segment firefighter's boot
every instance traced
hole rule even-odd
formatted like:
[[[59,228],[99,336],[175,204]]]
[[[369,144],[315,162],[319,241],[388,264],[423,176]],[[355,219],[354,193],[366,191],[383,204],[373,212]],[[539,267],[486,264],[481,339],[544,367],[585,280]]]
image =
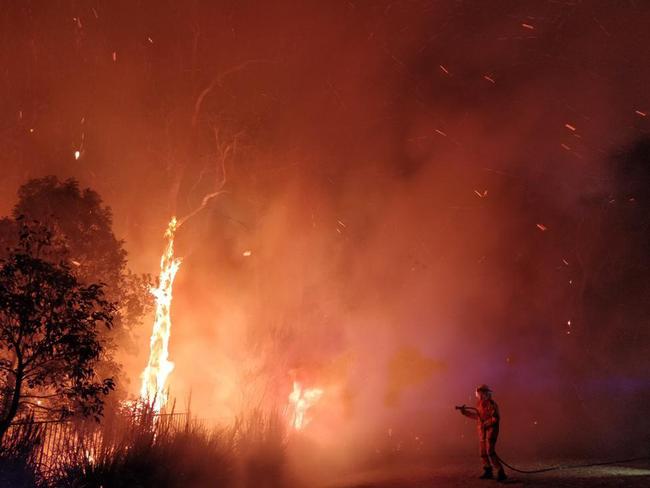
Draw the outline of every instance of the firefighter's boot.
[[[502,482],[507,480],[507,477],[503,468],[499,470],[497,474],[497,480],[498,482]]]
[[[492,467],[484,467],[484,473],[478,478],[481,479],[493,479],[493,472]]]

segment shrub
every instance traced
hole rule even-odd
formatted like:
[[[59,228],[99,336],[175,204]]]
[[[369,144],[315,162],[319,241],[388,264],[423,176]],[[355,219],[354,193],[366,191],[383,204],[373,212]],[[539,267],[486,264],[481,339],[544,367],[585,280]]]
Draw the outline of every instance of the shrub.
[[[34,462],[34,457],[42,438],[42,430],[40,425],[29,421],[12,427],[4,437],[0,452],[0,487],[33,488],[41,485]]]
[[[192,488],[241,486],[261,488],[265,487],[276,488],[283,485],[285,435],[279,416],[275,414],[265,415],[258,411],[237,420],[234,425],[227,428],[210,428],[202,423],[188,419],[182,426],[174,425],[173,416],[152,416],[150,410],[145,408],[118,428],[114,425],[104,436],[110,440],[91,453],[82,449],[68,456],[69,461],[51,483],[58,488],[144,488],[152,486],[159,488]]]

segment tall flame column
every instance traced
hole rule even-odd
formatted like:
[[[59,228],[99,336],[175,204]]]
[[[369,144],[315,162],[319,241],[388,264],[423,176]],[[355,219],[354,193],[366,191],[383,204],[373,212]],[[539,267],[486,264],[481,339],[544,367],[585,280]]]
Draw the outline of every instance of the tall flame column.
[[[153,407],[156,412],[160,412],[167,402],[166,381],[174,366],[168,359],[169,353],[168,348],[171,329],[171,310],[173,282],[182,260],[174,257],[174,239],[177,228],[177,218],[173,216],[164,235],[168,242],[161,257],[159,281],[158,286],[150,290],[155,298],[156,307],[155,316],[150,343],[150,353],[147,366],[142,374],[142,384],[140,394],[141,398],[148,402],[153,402]]]

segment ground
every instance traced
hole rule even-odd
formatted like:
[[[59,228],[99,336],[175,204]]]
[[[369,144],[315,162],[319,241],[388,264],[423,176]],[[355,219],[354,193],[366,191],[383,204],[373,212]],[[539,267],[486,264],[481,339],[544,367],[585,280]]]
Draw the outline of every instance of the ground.
[[[497,487],[502,485],[494,481],[476,479],[480,472],[475,466],[463,465],[452,465],[438,468],[403,468],[396,470],[370,472],[348,477],[330,485],[330,488],[440,488],[444,487],[475,488]],[[645,488],[650,487],[650,460],[621,466],[605,466],[556,471],[539,474],[519,474],[508,471],[509,478],[504,486],[517,487],[544,487],[563,488],[574,487],[578,488],[607,487]]]

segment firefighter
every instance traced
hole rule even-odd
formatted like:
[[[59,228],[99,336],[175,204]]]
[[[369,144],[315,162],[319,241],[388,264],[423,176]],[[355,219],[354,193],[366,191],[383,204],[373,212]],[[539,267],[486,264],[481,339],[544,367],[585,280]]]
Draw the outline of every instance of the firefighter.
[[[482,479],[493,479],[493,468],[497,469],[497,481],[503,481],[507,479],[502,465],[495,451],[495,447],[499,432],[500,415],[497,403],[492,398],[492,392],[488,386],[483,384],[476,389],[475,395],[477,399],[476,409],[463,406],[458,408],[462,415],[477,420],[480,448],[480,454],[483,464],[484,473],[479,477]]]

